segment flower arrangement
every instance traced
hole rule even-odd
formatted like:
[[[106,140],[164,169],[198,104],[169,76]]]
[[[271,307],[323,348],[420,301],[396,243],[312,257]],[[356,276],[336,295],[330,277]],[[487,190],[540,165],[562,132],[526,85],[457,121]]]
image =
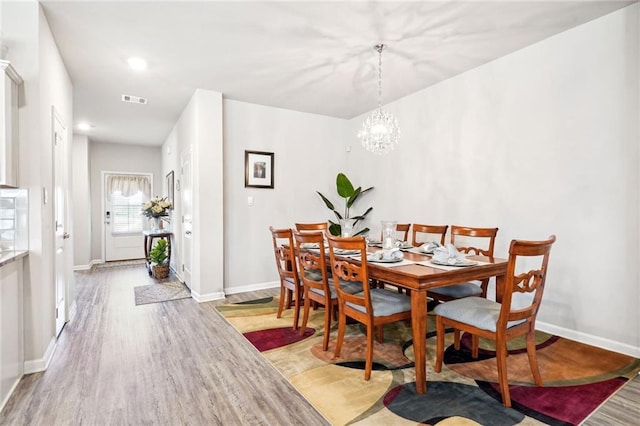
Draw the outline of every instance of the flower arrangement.
[[[165,198],[155,197],[146,203],[142,205],[142,214],[149,218],[157,218],[167,216],[169,215],[168,210],[172,208],[172,203]]]

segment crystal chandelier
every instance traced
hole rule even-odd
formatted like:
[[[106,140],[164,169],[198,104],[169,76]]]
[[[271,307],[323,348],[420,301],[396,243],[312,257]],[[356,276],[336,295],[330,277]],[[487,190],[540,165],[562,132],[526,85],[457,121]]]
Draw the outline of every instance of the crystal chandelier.
[[[392,150],[398,142],[400,134],[397,121],[395,117],[382,109],[382,52],[385,47],[385,44],[378,44],[373,47],[379,52],[378,75],[378,108],[364,121],[363,126],[358,135],[364,148],[376,154],[385,154]]]

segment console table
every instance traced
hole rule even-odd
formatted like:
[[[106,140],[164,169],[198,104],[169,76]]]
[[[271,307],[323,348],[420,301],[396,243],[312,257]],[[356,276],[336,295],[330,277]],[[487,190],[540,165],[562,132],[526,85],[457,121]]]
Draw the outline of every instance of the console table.
[[[172,232],[167,230],[159,229],[157,230],[147,230],[143,231],[144,239],[145,265],[148,271],[149,275],[152,275],[152,271],[151,266],[149,260],[149,253],[153,245],[154,239],[164,239],[167,241],[168,251],[168,263],[170,266],[171,256],[171,242]]]

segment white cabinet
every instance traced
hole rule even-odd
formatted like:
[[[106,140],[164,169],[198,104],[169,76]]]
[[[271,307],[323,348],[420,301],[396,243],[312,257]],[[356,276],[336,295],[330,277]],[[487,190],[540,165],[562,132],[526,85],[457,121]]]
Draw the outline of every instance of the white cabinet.
[[[19,256],[0,267],[0,410],[5,403],[23,374],[24,368],[23,335],[23,286],[22,281],[23,259]]]
[[[18,108],[19,86],[23,83],[21,78],[8,61],[0,60],[1,79],[0,88],[0,185],[18,187],[18,165],[19,161],[18,157],[19,153]]]

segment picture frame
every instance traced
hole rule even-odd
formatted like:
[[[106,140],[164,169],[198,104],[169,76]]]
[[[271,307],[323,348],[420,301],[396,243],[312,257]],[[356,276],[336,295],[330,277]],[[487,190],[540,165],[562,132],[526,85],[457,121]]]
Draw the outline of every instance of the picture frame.
[[[167,201],[171,202],[171,210],[173,210],[175,206],[174,191],[174,171],[172,170],[166,175],[167,189]]]
[[[272,152],[255,151],[245,150],[245,187],[254,188],[274,188],[274,153]]]

